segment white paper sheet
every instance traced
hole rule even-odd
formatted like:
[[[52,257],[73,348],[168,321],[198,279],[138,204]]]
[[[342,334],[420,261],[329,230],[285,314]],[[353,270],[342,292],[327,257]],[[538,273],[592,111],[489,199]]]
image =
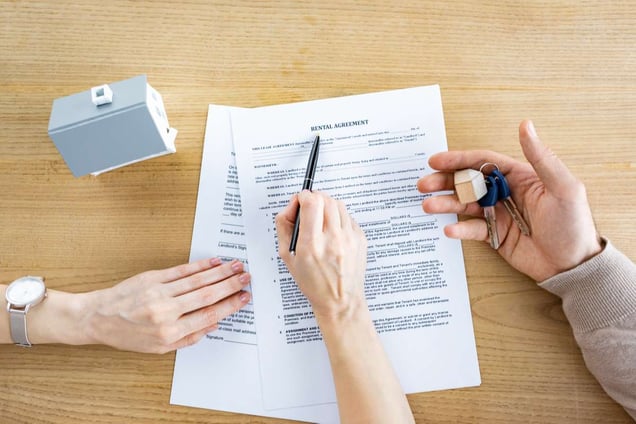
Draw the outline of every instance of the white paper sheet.
[[[422,196],[416,190],[416,180],[427,172],[427,156],[447,149],[439,87],[432,86],[253,109],[233,110],[231,117],[252,282],[264,403],[266,409],[319,404],[336,400],[327,354],[309,305],[298,289],[278,256],[274,222],[275,215],[301,187],[309,152],[315,135],[320,132],[321,148],[313,187],[342,200],[368,236],[369,249],[365,291],[376,327],[406,393],[479,385],[480,379],[460,242],[443,236],[443,226],[457,220],[455,215],[425,215],[421,209]]]
[[[306,407],[266,410],[263,404],[253,309],[251,304],[222,322],[220,328],[195,345],[178,351],[176,357],[171,397],[172,404],[314,422],[333,423],[338,422],[338,412],[336,403],[330,403]],[[229,112],[231,108],[219,106],[209,106],[208,116],[190,260],[218,256],[228,260],[234,258],[246,260],[245,238],[242,226],[241,206],[233,152]]]

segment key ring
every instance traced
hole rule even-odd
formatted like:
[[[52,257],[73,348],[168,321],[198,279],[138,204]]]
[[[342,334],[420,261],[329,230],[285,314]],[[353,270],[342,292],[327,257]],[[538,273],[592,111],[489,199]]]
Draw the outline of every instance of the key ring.
[[[497,170],[499,170],[499,168],[497,164],[489,162],[485,162],[480,166],[479,171],[483,173],[481,174],[487,175],[491,174],[485,174],[483,171],[484,168],[488,166],[492,166],[493,167]]]

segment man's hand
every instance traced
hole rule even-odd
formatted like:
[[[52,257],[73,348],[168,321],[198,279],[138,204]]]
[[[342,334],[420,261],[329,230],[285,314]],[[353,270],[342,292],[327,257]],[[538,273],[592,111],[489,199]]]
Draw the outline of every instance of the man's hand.
[[[484,162],[496,163],[509,183],[513,198],[531,228],[532,236],[523,236],[500,201],[496,206],[497,229],[501,245],[497,252],[515,268],[537,281],[542,281],[558,273],[573,268],[602,250],[601,242],[595,227],[583,184],[575,178],[559,158],[539,140],[531,121],[523,121],[519,128],[519,140],[528,164],[491,151],[455,151],[439,153],[430,158],[429,163],[432,168],[441,171],[421,178],[416,186],[423,193],[445,190],[453,190],[453,175],[456,170],[470,168],[478,170]],[[455,195],[440,195],[425,199],[422,206],[426,213],[458,213],[471,218],[445,227],[445,234],[452,238],[487,241],[488,235],[482,209],[477,203],[461,204]]]

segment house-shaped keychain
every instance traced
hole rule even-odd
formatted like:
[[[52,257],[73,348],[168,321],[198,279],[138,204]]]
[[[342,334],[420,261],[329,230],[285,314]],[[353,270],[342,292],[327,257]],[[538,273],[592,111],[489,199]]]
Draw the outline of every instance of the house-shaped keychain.
[[[48,133],[75,177],[91,174],[95,175],[143,160],[170,153],[177,152],[174,143],[177,132],[175,128],[170,128],[160,94],[149,85],[145,74],[130,79],[94,87],[90,90],[54,100],[49,123]]]

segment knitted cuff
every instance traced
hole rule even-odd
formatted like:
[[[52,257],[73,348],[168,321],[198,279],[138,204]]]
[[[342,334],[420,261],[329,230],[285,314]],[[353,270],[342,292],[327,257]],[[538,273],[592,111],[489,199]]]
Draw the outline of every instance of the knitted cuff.
[[[609,326],[628,315],[636,312],[636,265],[626,256],[614,247],[608,240],[604,239],[606,246],[602,252],[574,268],[554,276],[540,283],[539,286],[562,298],[564,311],[575,333],[586,332]]]

